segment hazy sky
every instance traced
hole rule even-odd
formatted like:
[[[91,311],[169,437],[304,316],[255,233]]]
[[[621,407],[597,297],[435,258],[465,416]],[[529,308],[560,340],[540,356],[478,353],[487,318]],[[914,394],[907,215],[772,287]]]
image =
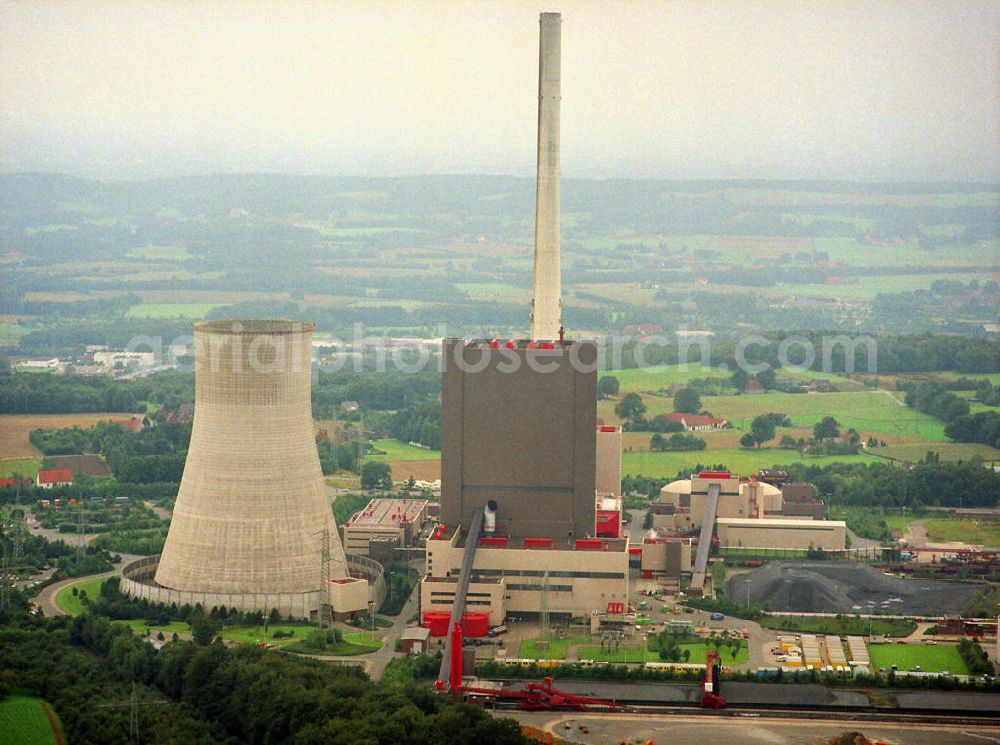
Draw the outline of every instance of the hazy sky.
[[[49,170],[88,176],[122,177],[233,171],[383,175],[418,173],[499,173],[531,176],[534,168],[538,11],[563,12],[563,172],[564,176],[696,178],[806,178],[872,180],[1000,180],[1000,0],[715,0],[642,2],[567,0],[560,3],[413,0],[409,2],[260,0],[0,1],[0,168],[6,171]]]

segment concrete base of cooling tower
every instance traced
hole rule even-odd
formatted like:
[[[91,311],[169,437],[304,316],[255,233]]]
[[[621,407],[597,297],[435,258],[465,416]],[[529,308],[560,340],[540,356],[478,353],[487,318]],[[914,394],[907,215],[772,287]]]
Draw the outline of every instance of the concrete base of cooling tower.
[[[152,603],[178,606],[199,604],[205,609],[216,607],[235,608],[240,611],[260,611],[266,614],[275,608],[283,618],[308,619],[318,620],[323,601],[320,591],[281,593],[218,593],[196,590],[180,590],[159,585],[154,580],[160,556],[154,555],[129,563],[123,568],[120,589],[123,594],[136,599],[142,598]],[[384,600],[386,591],[381,565],[367,558],[348,556],[348,566],[351,576],[333,581],[325,602],[326,606],[324,615],[330,614],[335,618],[346,618],[358,612],[366,612],[373,605],[377,610]]]

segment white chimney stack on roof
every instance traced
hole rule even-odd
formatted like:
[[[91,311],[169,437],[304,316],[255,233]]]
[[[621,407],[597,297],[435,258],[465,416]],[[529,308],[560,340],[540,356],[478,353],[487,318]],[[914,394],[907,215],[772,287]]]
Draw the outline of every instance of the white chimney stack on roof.
[[[531,338],[553,340],[559,337],[561,322],[560,235],[560,173],[559,169],[561,18],[560,13],[540,13],[536,202],[535,248],[531,321]]]

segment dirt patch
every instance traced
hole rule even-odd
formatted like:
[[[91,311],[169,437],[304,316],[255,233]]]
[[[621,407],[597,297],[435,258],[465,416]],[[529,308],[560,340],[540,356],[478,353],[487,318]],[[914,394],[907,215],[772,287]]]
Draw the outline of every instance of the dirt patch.
[[[959,612],[981,586],[971,583],[892,577],[866,565],[843,562],[777,562],[773,561],[739,578],[739,582],[729,581],[726,587],[730,596],[744,598],[746,591],[745,577],[750,579],[750,597],[752,603],[777,611],[799,612],[852,613],[881,612],[891,614],[936,615]]]
[[[84,474],[92,476],[107,476],[112,474],[111,470],[100,455],[91,454],[89,455],[50,456],[53,469],[70,469],[75,474]]]
[[[395,480],[403,480],[408,479],[411,475],[417,480],[433,481],[441,479],[441,469],[440,460],[404,460],[400,461],[390,461],[389,464],[392,470],[392,475]]]
[[[29,442],[28,434],[35,429],[56,429],[76,426],[87,429],[102,421],[128,421],[135,415],[124,413],[85,413],[75,414],[0,415],[0,458],[38,457],[41,453]]]

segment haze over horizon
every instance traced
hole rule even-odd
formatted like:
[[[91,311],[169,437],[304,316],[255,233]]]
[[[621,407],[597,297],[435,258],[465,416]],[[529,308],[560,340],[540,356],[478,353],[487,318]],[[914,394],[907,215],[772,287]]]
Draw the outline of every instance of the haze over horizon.
[[[762,2],[633,2],[626,6],[593,0],[541,6],[526,2],[348,2],[337,3],[218,0],[210,4],[163,0],[85,3],[0,1],[0,172],[40,171],[112,179],[238,172],[376,176],[456,173],[534,175],[538,11],[563,12],[562,171],[565,178],[780,179],[1000,182],[1000,3],[987,0],[953,3],[930,0]]]

